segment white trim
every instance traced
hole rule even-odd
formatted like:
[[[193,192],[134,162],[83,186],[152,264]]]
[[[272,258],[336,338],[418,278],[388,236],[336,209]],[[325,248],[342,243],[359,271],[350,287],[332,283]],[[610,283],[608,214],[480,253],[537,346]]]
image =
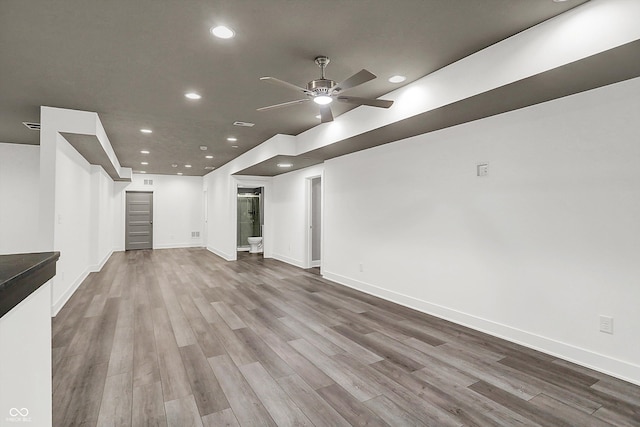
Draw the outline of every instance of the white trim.
[[[306,192],[305,196],[306,212],[305,254],[305,268],[321,267],[322,263],[322,258],[324,227],[324,193],[323,170],[321,173],[316,175],[305,177],[305,186]],[[312,260],[313,244],[312,216],[313,214],[313,179],[320,179],[320,186],[321,190],[320,203],[321,216],[320,220],[321,226],[320,245],[321,249],[320,260]]]
[[[198,242],[190,243],[186,243],[164,244],[154,245],[153,249],[164,249],[185,248],[199,248],[204,247],[203,243],[200,241],[196,241]]]
[[[305,269],[307,268],[306,264],[303,260],[299,260],[291,258],[281,254],[273,253],[272,258],[295,266],[300,268]]]
[[[263,216],[264,222],[262,231],[263,243],[263,253],[265,258],[272,258],[272,225],[270,216],[272,212],[271,207],[272,177],[252,176],[231,176],[231,182],[232,186],[230,208],[231,206],[231,226],[233,230],[233,247],[238,248],[237,235],[237,196],[239,187],[253,187],[255,188],[262,187],[263,191]],[[234,254],[232,260],[236,260],[238,256]]]
[[[635,384],[640,386],[640,365],[617,359],[582,348],[561,342],[502,324],[468,314],[409,296],[385,289],[340,275],[324,271],[322,277],[343,285],[424,313],[438,317],[455,323],[548,354]]]
[[[227,254],[223,252],[209,246],[206,246],[206,249],[216,255],[228,261],[236,261],[237,259],[237,254],[235,253],[232,255]]]
[[[90,267],[90,272],[99,272],[104,266],[109,259],[111,257],[115,250],[111,250],[103,259],[101,262]]]
[[[74,282],[60,297],[57,301],[52,304],[52,317],[55,317],[83,282],[87,278],[91,271],[87,268]]]

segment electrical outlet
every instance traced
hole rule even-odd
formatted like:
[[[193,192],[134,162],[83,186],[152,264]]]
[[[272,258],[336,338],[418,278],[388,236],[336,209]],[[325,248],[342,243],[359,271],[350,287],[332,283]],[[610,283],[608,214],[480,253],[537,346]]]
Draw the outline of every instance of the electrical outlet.
[[[600,315],[600,331],[605,333],[612,334],[613,334],[613,318],[609,316]]]
[[[479,177],[483,177],[488,175],[488,166],[490,166],[486,163],[480,163],[482,164],[477,164],[477,176]]]

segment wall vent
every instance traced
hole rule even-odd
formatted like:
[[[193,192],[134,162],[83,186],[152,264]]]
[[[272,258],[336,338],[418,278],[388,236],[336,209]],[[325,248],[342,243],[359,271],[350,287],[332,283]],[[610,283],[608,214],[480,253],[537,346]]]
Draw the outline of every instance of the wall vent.
[[[144,179],[144,185],[153,185],[153,179]]]
[[[40,123],[28,122],[22,122],[23,124],[24,125],[31,130],[35,130],[38,131],[41,129],[41,125]]]
[[[256,124],[253,123],[240,121],[236,121],[232,124],[235,126],[246,127],[252,127]]]
[[[194,231],[191,234],[193,239],[194,238],[199,238],[200,236],[200,232],[198,231]]]

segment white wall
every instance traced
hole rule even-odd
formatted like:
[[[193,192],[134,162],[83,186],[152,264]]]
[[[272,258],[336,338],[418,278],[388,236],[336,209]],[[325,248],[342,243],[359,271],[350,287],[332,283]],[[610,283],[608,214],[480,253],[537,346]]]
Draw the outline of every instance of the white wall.
[[[39,173],[40,157],[39,146],[16,144],[0,143],[0,254],[21,253],[33,252],[38,243],[39,199]]]
[[[47,427],[52,426],[52,402],[51,398],[52,388],[51,379],[52,375],[51,358],[51,285],[49,281],[40,287],[0,319],[0,381],[0,426],[27,425]],[[10,411],[13,407],[20,410],[25,417]]]
[[[640,384],[640,313],[638,309],[640,266],[640,153],[638,112],[640,108],[640,78],[589,92],[349,155],[325,162],[324,273],[326,277],[475,328],[590,366]],[[614,335],[599,332],[599,314],[615,317]],[[489,176],[476,177],[476,163],[489,162]]]
[[[101,167],[91,165],[58,133],[56,142],[55,169],[55,205],[54,250],[60,251],[61,255],[57,265],[57,274],[53,281],[53,309],[55,315],[91,271],[99,271],[114,250],[114,237],[118,232],[114,227],[114,217],[117,207],[114,183]]]
[[[233,226],[235,223],[233,205],[231,201],[234,189],[232,187],[232,177],[226,173],[210,173],[204,177],[204,184],[207,194],[208,216],[206,225],[207,229],[206,233],[207,237],[206,245],[207,249],[227,260],[236,260],[236,230]]]
[[[125,191],[153,191],[154,218],[153,229],[154,237],[153,248],[199,247],[203,246],[204,211],[203,190],[203,177],[143,174],[133,174],[132,183],[126,187]],[[153,181],[153,185],[144,185],[144,179]],[[201,237],[193,238],[192,232],[199,232]],[[122,235],[124,235],[124,229],[121,229]],[[123,192],[121,197],[125,197]]]
[[[302,268],[308,268],[308,231],[309,227],[308,218],[309,191],[308,182],[310,178],[321,176],[323,172],[323,164],[273,177],[273,196],[272,203],[274,227],[273,252],[273,257]]]

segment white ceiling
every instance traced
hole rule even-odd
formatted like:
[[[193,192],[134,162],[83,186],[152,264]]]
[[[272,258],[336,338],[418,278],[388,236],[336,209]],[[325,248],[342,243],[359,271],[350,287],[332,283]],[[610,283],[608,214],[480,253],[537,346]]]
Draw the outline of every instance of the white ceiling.
[[[256,112],[259,107],[297,99],[296,93],[258,81],[261,76],[272,76],[303,86],[320,75],[313,59],[320,54],[331,57],[326,76],[339,82],[364,67],[380,77],[349,92],[352,96],[378,97],[399,87],[386,80],[393,74],[407,75],[405,85],[438,69],[587,1],[569,0],[560,4],[549,0],[251,0],[193,1],[159,0],[1,0],[0,5],[0,142],[39,144],[39,133],[23,127],[22,121],[39,122],[40,105],[98,112],[122,166],[154,173],[205,175],[205,165],[218,167],[278,133],[295,135],[319,124],[313,103],[265,112]],[[222,41],[211,36],[208,28],[221,22],[235,29],[236,38]],[[204,97],[198,101],[189,101],[182,95],[192,89]],[[253,128],[237,128],[231,124],[237,120],[256,123]],[[333,107],[335,116],[347,111],[346,103]],[[238,137],[237,148],[225,140],[229,136]],[[140,128],[152,128],[152,135],[141,134]],[[146,156],[139,153],[144,148],[152,152]],[[214,160],[204,159],[205,154],[214,155]]]

